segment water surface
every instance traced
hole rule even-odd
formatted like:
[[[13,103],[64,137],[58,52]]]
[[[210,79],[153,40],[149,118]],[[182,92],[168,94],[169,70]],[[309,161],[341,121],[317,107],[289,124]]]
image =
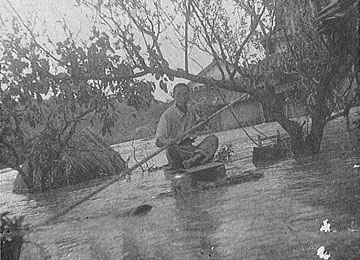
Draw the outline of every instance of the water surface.
[[[56,259],[233,259],[322,259],[316,254],[319,247],[324,246],[333,259],[360,259],[360,172],[353,167],[359,161],[359,156],[345,131],[343,119],[338,119],[329,124],[326,130],[321,154],[296,160],[290,159],[256,168],[252,163],[251,156],[253,144],[240,129],[217,133],[221,144],[232,142],[235,146],[235,153],[231,162],[226,165],[228,174],[233,175],[249,170],[264,173],[264,177],[257,180],[231,186],[172,196],[157,196],[171,190],[170,182],[166,180],[161,170],[142,174],[140,168],[134,172],[131,182],[121,181],[110,186],[57,220],[56,222],[29,233],[25,239],[35,244],[26,244],[23,250],[22,259],[38,259],[49,257]],[[25,215],[28,223],[36,225],[85,196],[99,185],[100,181],[61,189],[43,194],[18,195],[11,193],[15,172],[0,173],[1,194],[0,199],[0,211],[10,211],[15,215]],[[156,150],[152,140],[134,142],[138,161]],[[122,213],[131,208],[142,204],[149,204],[154,207],[146,216],[125,217]],[[126,158],[134,152],[131,142],[114,146]],[[274,134],[277,129],[282,130],[276,123],[258,125],[260,130],[267,134]],[[163,153],[147,163],[159,166],[167,162]],[[320,227],[326,218],[331,225],[331,232],[320,232]],[[245,128],[254,136],[258,136],[257,132],[250,128]]]

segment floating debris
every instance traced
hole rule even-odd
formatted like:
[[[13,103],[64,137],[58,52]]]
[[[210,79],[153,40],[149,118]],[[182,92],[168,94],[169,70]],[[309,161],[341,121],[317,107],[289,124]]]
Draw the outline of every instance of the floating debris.
[[[323,222],[322,226],[320,228],[320,232],[328,232],[332,231],[330,229],[330,222],[329,224],[328,219],[325,219]]]
[[[131,208],[130,209],[126,211],[121,213],[115,214],[115,217],[122,217],[139,216],[143,216],[147,214],[153,207],[153,206],[146,204],[145,204]]]
[[[330,259],[330,255],[326,250],[325,252],[325,248],[324,246],[320,246],[318,250],[317,249],[317,254],[321,260],[322,259],[326,260]]]
[[[228,144],[223,145],[216,153],[214,157],[214,161],[217,162],[225,162],[230,161],[231,158],[234,153],[234,146],[232,143],[228,143]]]
[[[128,216],[135,216],[144,215],[148,213],[152,208],[153,206],[146,204],[142,205],[141,205],[131,209],[128,213]]]
[[[16,260],[20,258],[21,248],[24,242],[24,238],[25,232],[29,227],[23,225],[24,216],[16,217],[8,217],[9,212],[5,212],[1,214],[1,226],[0,230],[1,240],[1,259],[5,260],[7,259],[12,260]]]

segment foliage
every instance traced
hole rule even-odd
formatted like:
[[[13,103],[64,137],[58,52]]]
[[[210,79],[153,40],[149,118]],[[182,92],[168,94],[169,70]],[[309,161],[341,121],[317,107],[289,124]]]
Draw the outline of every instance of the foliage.
[[[48,50],[38,42],[31,29],[24,24],[26,30],[19,30],[21,20],[14,19],[7,22],[14,27],[13,32],[9,32],[1,36],[1,62],[0,115],[1,119],[0,134],[1,160],[7,166],[22,172],[20,166],[25,160],[42,162],[52,164],[61,158],[72,140],[80,123],[86,121],[92,124],[96,122],[102,125],[102,134],[111,133],[111,128],[119,117],[119,113],[116,109],[116,103],[125,102],[139,110],[148,108],[153,99],[154,83],[132,77],[132,71],[128,62],[120,57],[111,46],[109,36],[94,29],[87,43],[79,44],[70,36],[60,42],[55,43],[50,39],[48,40],[53,49]]]
[[[209,85],[250,94],[263,105],[290,135],[293,141],[298,143],[305,142],[301,125],[286,118],[283,108],[289,100],[300,102],[307,106],[308,115],[313,119],[313,126],[309,137],[313,146],[310,150],[319,151],[322,134],[326,122],[332,119],[332,113],[337,106],[345,103],[342,85],[346,79],[353,76],[351,69],[356,61],[356,30],[354,22],[350,18],[343,31],[337,31],[331,35],[324,35],[318,32],[315,17],[320,10],[331,1],[261,1],[244,1],[240,0],[228,1],[228,7],[218,0],[190,1],[181,1],[173,0],[167,7],[160,1],[149,2],[145,1],[131,1],[123,2],[78,0],[84,5],[98,12],[104,23],[109,26],[113,37],[121,41],[133,63],[144,73],[153,74],[157,80],[163,80],[160,87],[164,88],[164,78],[172,76],[190,80]],[[162,42],[167,40],[172,41],[176,38],[183,49],[184,58],[186,63],[189,51],[196,50],[211,56],[218,63],[221,76],[218,80],[189,73],[187,64],[184,69],[171,69]],[[175,35],[162,37],[168,30],[172,29]],[[134,38],[141,39],[138,44],[134,44]],[[124,16],[129,18],[125,21],[118,18]],[[219,66],[222,62],[226,66]]]
[[[27,227],[23,225],[24,216],[16,217],[11,218],[7,216],[10,212],[5,212],[1,214],[1,225],[0,229],[1,241],[1,259],[19,259],[20,255],[21,248],[24,241],[23,237],[25,234],[24,229],[25,231]]]
[[[228,143],[228,144],[223,145],[216,153],[214,157],[214,161],[219,162],[226,162],[230,160],[234,152],[233,145],[232,143]]]
[[[1,260],[12,260],[23,259],[25,254],[21,254],[21,250],[22,250],[25,244],[32,245],[35,250],[31,250],[31,256],[34,256],[36,253],[36,259],[40,259],[44,260],[51,259],[51,256],[46,252],[45,248],[38,244],[25,240],[24,236],[28,234],[29,230],[29,226],[27,224],[23,224],[24,220],[24,216],[15,217],[10,217],[9,214],[11,212],[2,212],[1,215],[1,226],[0,230],[1,240]]]
[[[322,135],[326,122],[334,118],[332,113],[339,104],[354,104],[346,99],[347,95],[342,86],[346,79],[354,77],[353,68],[357,61],[358,37],[355,17],[352,12],[349,18],[343,20],[341,28],[325,33],[319,33],[315,17],[322,8],[329,4],[330,0],[316,1],[271,1],[265,0],[247,1],[239,0],[227,1],[228,7],[220,0],[183,1],[175,0],[165,3],[161,1],[112,1],[77,0],[80,9],[86,7],[97,15],[101,23],[96,27],[91,28],[91,36],[86,40],[75,40],[74,33],[65,25],[66,38],[56,43],[47,36],[35,34],[28,23],[24,22],[13,7],[14,15],[7,23],[14,30],[1,36],[1,101],[0,106],[2,119],[0,144],[8,165],[18,169],[26,157],[36,153],[34,137],[28,135],[26,129],[35,127],[40,135],[48,136],[55,144],[60,154],[68,144],[80,122],[85,120],[102,122],[102,133],[108,133],[119,117],[113,103],[126,101],[128,105],[138,108],[147,108],[153,98],[152,93],[157,86],[167,92],[169,82],[178,77],[207,85],[249,94],[263,105],[289,134],[294,143],[293,148],[311,145],[311,152],[319,152]],[[202,53],[212,57],[217,62],[221,76],[217,79],[196,75],[189,71],[188,60],[197,64],[196,58],[191,56],[192,51]],[[305,104],[313,123],[309,136],[303,136],[302,125],[287,118],[283,108],[288,100],[300,101]],[[182,49],[185,62],[185,70],[177,67],[179,61],[173,59],[173,55]],[[143,80],[144,75],[153,75],[153,82]],[[45,100],[51,95],[52,106]],[[39,41],[48,37],[48,42]],[[169,46],[176,48],[169,51]]]

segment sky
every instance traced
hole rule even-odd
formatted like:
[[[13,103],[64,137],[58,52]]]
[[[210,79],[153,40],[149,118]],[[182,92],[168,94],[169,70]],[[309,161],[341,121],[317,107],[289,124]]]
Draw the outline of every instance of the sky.
[[[94,25],[98,25],[99,21],[94,14],[85,8],[76,8],[76,0],[10,0],[11,3],[24,20],[29,20],[34,24],[36,29],[40,31],[46,30],[46,33],[54,40],[60,40],[63,34],[62,25],[62,20],[65,20],[69,27],[74,32],[78,39],[85,38],[88,33],[90,28]],[[184,68],[184,58],[181,50],[175,51],[170,41],[162,40],[164,55],[170,63],[170,67],[175,68]],[[198,62],[201,66],[189,60],[190,71],[194,74],[198,73],[212,61],[212,58],[199,52],[193,51],[190,56]],[[7,0],[0,0],[0,14],[2,18],[14,13],[7,2]],[[163,101],[167,101],[172,99],[171,96],[158,88],[157,87],[154,95],[156,99]],[[170,91],[176,83],[181,82],[187,83],[189,81],[176,79],[168,88]],[[152,77],[147,78],[151,81]],[[171,0],[163,0],[167,2]],[[171,37],[171,32],[169,34]]]

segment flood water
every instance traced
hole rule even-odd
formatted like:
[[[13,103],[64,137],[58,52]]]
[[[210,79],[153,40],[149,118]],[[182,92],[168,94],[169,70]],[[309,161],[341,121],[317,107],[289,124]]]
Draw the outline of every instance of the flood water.
[[[217,133],[220,141],[220,145],[231,142],[235,145],[235,152],[231,162],[226,165],[227,173],[231,175],[238,174],[249,170],[263,173],[264,177],[254,181],[196,192],[167,196],[157,196],[171,190],[170,181],[166,180],[162,170],[141,174],[140,170],[135,171],[130,182],[124,181],[116,182],[87,201],[72,210],[51,224],[32,231],[25,237],[28,242],[24,246],[21,259],[102,259],[179,259],[183,260],[206,259],[326,259],[329,254],[331,259],[360,259],[360,171],[353,166],[360,163],[359,155],[345,130],[344,119],[340,118],[329,123],[325,133],[321,154],[299,159],[288,159],[274,164],[257,167],[252,164],[252,149],[254,145],[240,129]],[[99,181],[87,184],[61,189],[44,194],[16,195],[11,192],[15,175],[14,171],[0,174],[0,211],[11,211],[13,215],[25,215],[27,224],[34,225],[41,222],[85,196],[97,187]],[[134,142],[138,160],[156,150],[152,140]],[[121,214],[132,207],[142,204],[149,204],[153,206],[152,210],[144,216],[125,216]],[[276,123],[269,123],[257,127],[267,135],[274,134],[277,129],[284,133]],[[114,146],[125,158],[134,152],[130,142]],[[167,163],[163,153],[147,163],[159,166]],[[326,218],[330,226],[325,233],[319,230]],[[259,134],[250,128],[245,128],[255,137]],[[322,254],[317,251],[323,246],[326,251]]]

